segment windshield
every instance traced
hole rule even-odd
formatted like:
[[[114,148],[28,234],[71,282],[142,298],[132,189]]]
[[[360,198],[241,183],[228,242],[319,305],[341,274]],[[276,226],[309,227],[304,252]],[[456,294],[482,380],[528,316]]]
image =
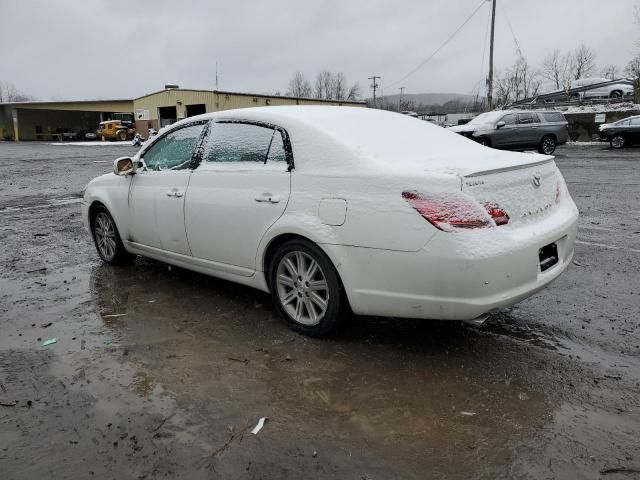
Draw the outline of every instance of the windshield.
[[[492,124],[498,121],[504,114],[504,112],[488,112],[479,115],[473,119],[467,124],[472,125],[481,125]]]

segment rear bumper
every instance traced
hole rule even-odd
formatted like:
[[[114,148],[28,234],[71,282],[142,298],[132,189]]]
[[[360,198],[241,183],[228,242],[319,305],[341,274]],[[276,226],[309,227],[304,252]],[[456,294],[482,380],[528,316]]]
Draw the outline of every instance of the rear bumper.
[[[339,269],[352,309],[358,314],[412,318],[471,320],[490,312],[510,306],[534,294],[558,277],[572,261],[578,214],[572,199],[565,199],[554,212],[535,224],[515,228],[503,227],[482,231],[455,233],[440,232],[419,252],[399,252],[348,247],[340,260]],[[539,266],[539,249],[555,241],[558,247],[559,261],[543,273]]]

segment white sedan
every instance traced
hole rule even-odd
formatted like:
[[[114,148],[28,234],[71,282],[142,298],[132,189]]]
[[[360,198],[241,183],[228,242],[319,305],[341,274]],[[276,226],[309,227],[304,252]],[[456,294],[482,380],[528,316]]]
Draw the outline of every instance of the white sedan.
[[[132,157],[115,160],[114,172],[91,180],[84,193],[81,210],[101,258],[108,263],[121,262],[137,254],[270,292],[277,309],[295,331],[317,336],[328,333],[349,310],[359,314],[413,318],[461,320],[481,325],[487,314],[527,298],[559,276],[572,260],[578,213],[552,157],[489,149],[447,130],[400,114],[364,108],[311,106],[305,107],[266,107],[219,112],[185,119],[167,128]]]

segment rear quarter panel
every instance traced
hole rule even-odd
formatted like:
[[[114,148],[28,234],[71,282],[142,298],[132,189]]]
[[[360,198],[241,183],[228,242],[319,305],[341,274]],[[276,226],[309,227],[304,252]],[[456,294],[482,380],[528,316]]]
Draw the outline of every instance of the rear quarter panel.
[[[293,171],[291,195],[285,213],[269,231],[263,245],[276,236],[285,233],[295,233],[306,237],[319,244],[342,245],[402,251],[419,251],[432,237],[437,230],[416,212],[401,196],[404,190],[435,191],[460,191],[460,178],[454,175],[422,175],[414,176],[373,174],[352,175],[346,176],[337,174],[317,173],[298,173]],[[328,225],[320,214],[320,203],[327,199],[343,199],[346,204],[345,222],[340,225]]]

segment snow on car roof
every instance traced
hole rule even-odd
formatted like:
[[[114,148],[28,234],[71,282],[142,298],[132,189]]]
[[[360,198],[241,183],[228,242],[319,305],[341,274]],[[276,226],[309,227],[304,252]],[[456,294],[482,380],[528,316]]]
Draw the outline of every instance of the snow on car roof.
[[[501,151],[484,147],[442,127],[404,115],[377,109],[337,106],[276,106],[230,110],[202,115],[197,118],[230,119],[259,121],[284,127],[290,136],[296,165],[310,170],[345,169],[370,173],[374,170],[398,170],[406,172],[433,171],[463,175],[479,170],[509,167],[513,165],[514,156],[522,156],[522,164],[547,158],[543,156]]]

